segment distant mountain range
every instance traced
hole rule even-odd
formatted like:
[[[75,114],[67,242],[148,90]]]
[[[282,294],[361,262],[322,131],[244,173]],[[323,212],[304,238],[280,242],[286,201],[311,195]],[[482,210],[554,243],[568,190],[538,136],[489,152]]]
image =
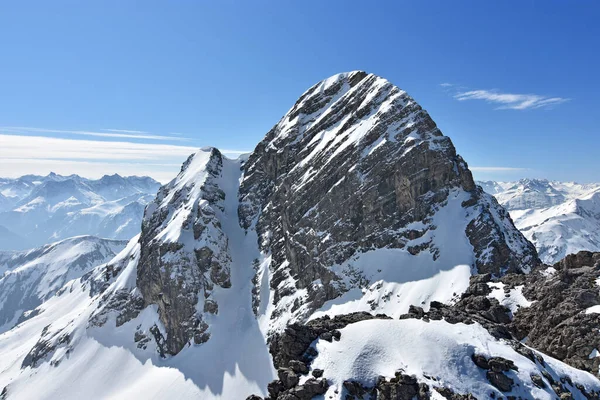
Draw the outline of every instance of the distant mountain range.
[[[0,333],[13,327],[16,323],[31,315],[26,311],[34,309],[57,292],[68,281],[79,278],[96,266],[108,261],[125,248],[127,241],[97,238],[92,236],[80,236],[67,239],[30,250],[21,252],[0,251]]]
[[[20,250],[39,246],[73,236],[88,235],[117,239],[129,239],[139,232],[144,208],[147,203],[152,200],[161,184],[149,177],[106,175],[96,180],[86,179],[77,175],[63,176],[52,173],[46,176],[27,175],[16,179],[0,178],[0,250]]]
[[[478,183],[485,191],[495,196],[499,203],[508,210],[517,228],[536,246],[540,259],[545,262],[552,264],[564,258],[567,254],[576,253],[581,250],[600,251],[600,183],[582,184],[533,179],[523,179],[515,182],[501,182],[487,181]]]

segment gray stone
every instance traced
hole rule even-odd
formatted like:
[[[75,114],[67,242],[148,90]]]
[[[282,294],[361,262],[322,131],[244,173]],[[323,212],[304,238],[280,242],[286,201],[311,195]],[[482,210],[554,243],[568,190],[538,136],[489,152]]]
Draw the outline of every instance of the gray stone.
[[[486,373],[486,377],[490,383],[494,386],[499,390],[503,392],[507,392],[511,391],[513,386],[514,382],[510,377],[506,376],[503,372],[499,372],[488,370]]]
[[[278,376],[279,380],[283,385],[284,389],[289,389],[297,385],[299,381],[299,377],[292,369],[288,368],[278,368]]]

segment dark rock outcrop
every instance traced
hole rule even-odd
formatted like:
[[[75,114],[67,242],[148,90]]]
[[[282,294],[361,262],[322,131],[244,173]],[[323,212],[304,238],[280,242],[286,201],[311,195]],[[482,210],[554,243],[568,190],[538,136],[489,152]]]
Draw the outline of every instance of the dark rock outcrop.
[[[586,309],[600,304],[600,288],[596,282],[600,277],[600,253],[582,252],[567,257],[553,266],[556,272],[552,273],[541,268],[526,276],[507,276],[501,279],[508,285],[523,285],[522,293],[528,300],[533,302],[529,307],[521,308],[515,315],[509,327],[519,341],[526,337],[528,345],[577,368],[597,374],[600,366],[600,357],[592,357],[594,350],[600,350],[600,314],[594,312],[586,313]]]
[[[475,354],[471,357],[473,361],[478,367],[486,370],[486,377],[491,384],[499,390],[503,392],[510,392],[514,384],[513,380],[505,374],[507,372],[511,370],[518,370],[513,361],[500,357],[493,357],[488,359],[481,355]]]
[[[496,299],[487,297],[491,291],[487,283],[492,277],[488,274],[471,276],[470,285],[462,296],[460,300],[452,305],[448,305],[435,301],[431,302],[429,312],[424,312],[422,308],[415,306],[411,306],[408,313],[400,316],[400,319],[406,319],[411,318],[427,320],[444,320],[450,324],[462,323],[469,324],[478,323],[488,330],[491,335],[497,338],[507,339],[512,338],[508,325],[510,322],[510,310],[500,304]]]
[[[307,373],[309,368],[306,368],[306,372],[302,372],[304,369],[298,365],[301,364],[308,365],[314,356],[313,350],[310,346],[315,340],[323,335],[328,334],[324,340],[328,337],[330,342],[335,337],[339,340],[339,330],[350,324],[364,320],[377,319],[390,319],[390,317],[383,315],[373,315],[366,312],[358,312],[336,316],[332,318],[324,317],[309,321],[307,324],[292,324],[285,329],[283,333],[277,333],[271,337],[269,347],[270,352],[273,358],[273,362],[276,368],[288,367],[295,368],[298,372]]]
[[[49,330],[50,326],[46,326],[42,332],[41,337],[31,350],[26,355],[21,364],[21,369],[29,367],[35,368],[40,361],[47,360],[55,351],[59,347],[68,347],[72,337],[68,334],[61,331],[56,332]],[[53,363],[54,367],[59,364]]]
[[[539,263],[535,249],[516,229],[508,215],[493,198],[475,185],[466,163],[456,152],[451,140],[442,134],[428,114],[407,94],[387,81],[372,74],[359,71],[333,77],[310,88],[258,145],[244,166],[244,179],[240,187],[239,217],[243,228],[257,230],[261,250],[272,253],[273,279],[270,286],[275,290],[276,315],[290,314],[293,320],[301,320],[313,310],[349,289],[329,267],[344,262],[356,253],[381,248],[404,248],[413,255],[428,251],[434,261],[442,251],[434,241],[417,241],[436,229],[431,218],[453,192],[466,192],[463,208],[469,209],[470,220],[465,232],[455,232],[467,237],[473,247],[476,268],[481,272],[489,272],[499,275],[507,271],[528,270]],[[281,302],[282,298],[295,294],[296,289],[307,289],[307,298]],[[422,227],[415,230],[407,226],[422,221]],[[290,286],[290,277],[295,288]]]
[[[141,255],[138,265],[137,284],[145,305],[157,304],[160,318],[166,330],[166,352],[175,355],[189,342],[200,344],[210,339],[210,327],[204,320],[204,313],[213,314],[218,313],[218,304],[210,297],[215,284],[225,289],[231,286],[229,272],[230,257],[227,250],[228,239],[221,229],[221,225],[217,213],[223,209],[224,193],[215,181],[220,177],[222,166],[222,155],[217,149],[208,149],[190,157],[183,166],[177,178],[169,184],[161,188],[154,202],[147,207],[140,238]],[[189,164],[202,162],[201,158],[206,156],[207,160],[202,167],[206,175],[204,180],[198,181],[196,176],[187,177],[195,171],[187,171]],[[174,227],[179,231],[179,241],[161,236],[167,227],[171,228],[181,219],[183,225]],[[203,312],[197,312],[198,298],[204,299]],[[185,237],[194,242],[193,249],[184,245]],[[180,217],[185,212],[185,218]]]

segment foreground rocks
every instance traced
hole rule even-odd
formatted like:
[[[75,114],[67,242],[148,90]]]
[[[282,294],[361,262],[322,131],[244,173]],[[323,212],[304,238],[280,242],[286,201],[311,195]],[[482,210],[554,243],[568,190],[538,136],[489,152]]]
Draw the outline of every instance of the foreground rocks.
[[[541,268],[528,276],[507,276],[501,279],[510,287],[519,284],[524,285],[522,292],[527,299],[533,302],[530,307],[522,308],[516,313],[509,327],[517,340],[527,339],[527,344],[574,367],[598,374],[600,363],[600,358],[594,356],[594,351],[600,348],[600,315],[596,312],[586,313],[586,310],[600,304],[600,287],[597,282],[600,277],[600,253],[580,252],[569,256],[552,266],[555,271]]]
[[[366,312],[357,312],[354,313],[336,316],[332,318],[327,316],[310,321],[306,324],[292,324],[286,328],[283,333],[277,333],[270,339],[269,348],[271,354],[273,358],[273,362],[276,368],[282,368],[295,366],[295,370],[302,372],[305,367],[308,372],[308,366],[314,357],[314,350],[309,346],[318,338],[329,341],[335,340],[339,340],[340,336],[339,330],[352,323],[373,319],[390,319],[390,317],[383,315],[373,315]]]
[[[493,279],[490,274],[474,275],[471,279],[470,286],[458,302],[450,306],[433,301],[428,312],[419,307],[411,306],[408,313],[400,318],[415,318],[427,320],[444,320],[450,323],[478,323],[485,327],[494,337],[520,341],[526,338],[527,345],[579,369],[598,374],[600,366],[600,357],[594,356],[600,347],[600,313],[585,311],[590,308],[600,304],[600,287],[596,282],[600,277],[600,253],[581,252],[569,256],[552,267],[540,266],[529,274],[508,274],[500,278]],[[510,291],[518,287],[522,287],[522,293],[528,301],[533,302],[527,307],[520,307],[514,314],[496,299],[489,297],[492,283],[503,283],[505,296],[509,296]],[[526,352],[525,346],[516,346],[518,351]]]

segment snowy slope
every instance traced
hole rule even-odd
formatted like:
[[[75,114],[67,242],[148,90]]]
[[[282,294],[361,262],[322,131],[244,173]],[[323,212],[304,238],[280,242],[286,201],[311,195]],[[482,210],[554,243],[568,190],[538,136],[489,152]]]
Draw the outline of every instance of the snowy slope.
[[[104,239],[88,236],[81,236],[72,238],[24,252],[18,252],[0,253],[0,271],[4,272],[0,280],[0,331],[5,331],[13,327],[25,312],[32,310],[49,298],[68,281],[82,276],[94,267],[111,259],[124,248],[126,242],[122,241]]]
[[[230,160],[213,148],[202,149],[188,159],[175,179],[163,186],[145,211],[140,231],[116,257],[64,285],[17,326],[0,335],[0,386],[9,398],[120,398],[243,399],[252,394],[267,397],[270,383],[277,378],[271,345],[295,323],[305,327],[316,321],[358,311],[384,313],[395,319],[416,304],[427,310],[433,301],[455,304],[469,287],[471,274],[487,272],[498,275],[528,272],[539,264],[534,248],[525,240],[493,197],[476,187],[466,164],[424,110],[408,95],[381,77],[357,71],[326,79],[309,89],[248,157]],[[531,372],[547,370],[557,378],[568,376],[587,390],[600,390],[600,383],[592,376],[550,359],[546,368],[525,360],[506,342],[493,336],[476,321],[469,325],[392,319],[356,322],[342,328],[340,341],[315,340],[311,345],[319,351],[310,368],[324,367],[331,389],[325,398],[343,398],[343,382],[348,379],[369,381],[382,374],[389,379],[401,367],[428,384],[434,375],[443,385],[462,393],[492,391],[483,371],[473,368],[470,358],[474,351],[513,359],[520,373],[509,372],[520,386],[512,393],[527,398],[550,398],[551,389],[538,390],[532,386]],[[82,199],[72,196],[58,204],[67,209]],[[23,205],[36,209],[37,196]],[[118,187],[120,179],[108,179]],[[573,389],[575,399],[583,396]]]
[[[161,358],[161,336],[167,333],[156,305],[138,305],[140,276],[138,269],[142,255],[140,237],[133,238],[126,249],[107,264],[96,267],[92,273],[70,283],[59,294],[40,306],[37,315],[0,337],[0,353],[16,361],[0,365],[0,387],[9,383],[8,392],[18,397],[55,398],[75,399],[94,392],[94,398],[141,396],[145,398],[213,398],[232,399],[243,398],[252,393],[266,394],[266,386],[275,376],[264,336],[252,307],[252,277],[256,274],[251,262],[259,255],[254,234],[246,235],[237,218],[237,193],[241,172],[241,160],[222,159],[222,165],[216,178],[226,200],[217,204],[223,209],[210,205],[203,197],[208,177],[207,165],[213,162],[214,149],[202,150],[187,162],[187,168],[158,195],[157,201],[148,207],[147,216],[166,211],[166,218],[150,240],[162,244],[175,242],[185,244],[177,255],[182,258],[195,248],[206,244],[220,246],[222,242],[210,243],[213,238],[227,236],[225,251],[230,272],[226,288],[213,287],[208,299],[204,290],[197,299],[199,311],[203,309],[201,302],[214,301],[219,307],[218,312],[206,315],[205,320],[210,326],[211,339],[200,345],[189,345],[176,356]],[[193,232],[182,228],[182,224],[198,206],[205,212],[216,212],[219,228],[195,240]],[[59,343],[61,337],[70,337],[29,367],[22,368],[30,349],[40,342]],[[54,321],[44,333],[39,341],[39,333],[50,321]],[[22,337],[34,337],[25,345],[21,345]],[[184,273],[184,265],[180,264],[179,272]],[[173,204],[182,205],[174,210]]]
[[[147,177],[122,177],[118,175],[106,176],[97,180],[90,180],[73,175],[67,177],[53,174],[44,177],[28,175],[17,179],[0,179],[0,225],[21,239],[0,241],[0,250],[20,250],[79,235],[88,235],[127,240],[138,233],[144,206],[152,199],[159,187],[159,183]]]
[[[427,304],[432,300],[450,301],[465,289],[472,271],[502,274],[508,271],[527,271],[538,261],[535,251],[513,225],[507,214],[492,197],[476,188],[467,165],[456,152],[451,140],[442,134],[428,114],[405,92],[383,78],[359,71],[334,75],[310,88],[270,131],[249,157],[240,191],[240,216],[244,227],[258,233],[262,253],[270,255],[269,262],[259,269],[260,277],[268,271],[272,295],[273,329],[282,329],[291,321],[303,321],[315,314],[360,311],[404,313],[410,304]]]
[[[568,376],[587,390],[599,388],[600,383],[591,374],[575,369],[544,355],[545,365],[537,363],[518,353],[505,342],[495,339],[481,325],[450,324],[444,321],[409,320],[373,320],[358,322],[341,329],[341,340],[332,342],[318,339],[314,345],[319,354],[311,365],[311,369],[321,369],[331,384],[324,398],[345,399],[346,393],[343,382],[350,379],[366,386],[374,386],[380,376],[393,377],[397,371],[416,377],[417,381],[433,387],[446,387],[459,394],[470,393],[478,399],[488,398],[499,393],[486,378],[485,373],[471,359],[474,354],[488,358],[499,357],[513,361],[518,369],[507,374],[518,384],[512,391],[502,394],[517,396],[526,399],[555,399],[556,395],[546,378],[544,388],[537,387],[532,381],[532,375],[542,376],[542,370],[559,382],[561,377]],[[574,398],[585,399],[583,393],[573,387]],[[441,395],[432,390],[432,398],[444,399]]]
[[[536,247],[542,261],[552,264],[563,258],[568,254],[576,253],[581,250],[600,251],[600,184],[582,184],[541,180],[524,179],[517,182],[478,182],[484,189],[495,196],[502,205],[508,209],[515,224]]]

